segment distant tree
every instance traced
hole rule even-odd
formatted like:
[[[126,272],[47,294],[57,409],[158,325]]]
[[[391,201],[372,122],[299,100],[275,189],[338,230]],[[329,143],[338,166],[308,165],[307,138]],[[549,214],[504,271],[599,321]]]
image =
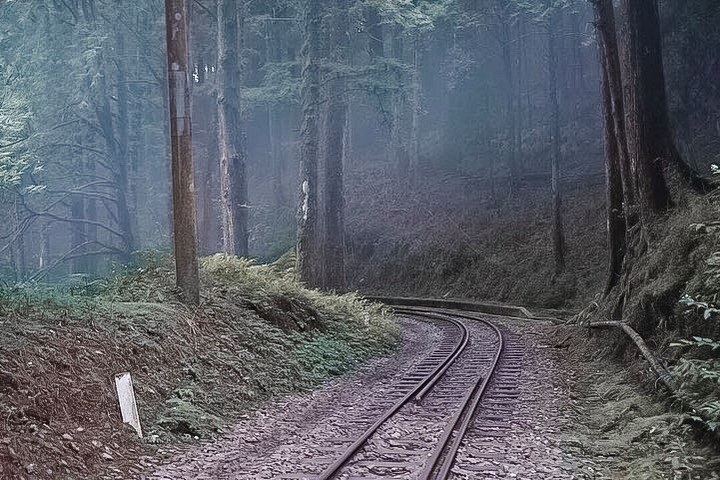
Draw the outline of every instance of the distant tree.
[[[240,2],[243,11],[241,15],[236,0],[219,0],[217,7],[217,38],[218,60],[220,70],[218,91],[219,123],[221,206],[222,213],[223,251],[240,256],[248,256],[248,241],[247,140],[240,107],[239,87],[242,77],[239,64],[239,47],[244,41],[244,32],[239,30],[244,23],[245,11],[245,2]]]
[[[562,196],[560,189],[561,137],[560,120],[560,108],[558,94],[558,31],[562,10],[548,6],[551,10],[547,24],[549,89],[549,96],[551,112],[551,137],[552,141],[551,170],[552,214],[552,235],[555,266],[555,274],[561,274],[565,268],[565,237],[563,225]]]
[[[552,241],[555,273],[560,275],[565,269],[565,236],[563,222],[562,196],[560,180],[562,148],[559,89],[559,42],[561,31],[563,12],[572,6],[574,0],[514,0],[518,7],[528,12],[535,23],[541,27],[547,39],[547,60],[549,113],[550,117],[551,169]]]
[[[188,303],[199,304],[199,282],[198,251],[192,153],[190,96],[190,80],[188,68],[188,52],[186,12],[184,0],[165,0],[167,57],[169,90],[169,99],[172,165],[173,223],[177,286],[181,289],[183,297]]]

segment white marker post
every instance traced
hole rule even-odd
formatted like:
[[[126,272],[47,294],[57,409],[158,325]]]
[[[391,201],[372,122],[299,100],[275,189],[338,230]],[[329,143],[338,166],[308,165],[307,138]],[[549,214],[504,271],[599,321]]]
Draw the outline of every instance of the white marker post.
[[[123,422],[131,425],[136,431],[139,437],[143,438],[137,407],[133,386],[131,375],[128,371],[115,375],[116,390],[117,390],[120,408]]]

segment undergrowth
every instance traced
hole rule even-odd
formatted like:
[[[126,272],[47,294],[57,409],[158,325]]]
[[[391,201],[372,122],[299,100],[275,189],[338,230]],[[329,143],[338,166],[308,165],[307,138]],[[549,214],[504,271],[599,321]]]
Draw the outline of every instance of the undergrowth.
[[[23,454],[29,459],[44,458],[43,470],[85,472],[83,478],[104,464],[94,446],[78,444],[85,454],[72,457],[69,466],[59,466],[50,437],[82,427],[96,438],[106,437],[134,448],[132,434],[116,437],[122,431],[112,377],[123,370],[132,373],[143,429],[150,444],[193,440],[218,434],[227,424],[272,397],[307,390],[335,376],[345,374],[372,357],[391,351],[399,342],[401,331],[387,308],[367,302],[356,294],[331,295],[305,288],[293,279],[292,259],[284,258],[267,266],[223,254],[201,259],[201,305],[189,309],[178,301],[171,258],[155,252],[143,252],[137,262],[102,280],[73,279],[62,285],[0,285],[0,416],[6,419],[14,453],[6,455],[0,444],[0,463],[17,464],[17,472],[21,472]],[[48,425],[49,431],[38,430],[40,425]]]
[[[687,323],[695,326],[696,335],[669,344],[679,350],[680,355],[672,369],[673,374],[678,381],[681,395],[695,405],[698,413],[694,419],[703,423],[712,431],[720,431],[720,338],[718,334],[720,321],[720,304],[716,303],[720,293],[718,280],[720,280],[720,252],[714,252],[705,260],[706,268],[695,282],[693,296],[686,294],[680,300],[680,313]],[[692,227],[697,233],[705,235],[717,235],[720,231],[720,227],[716,225],[693,224]]]

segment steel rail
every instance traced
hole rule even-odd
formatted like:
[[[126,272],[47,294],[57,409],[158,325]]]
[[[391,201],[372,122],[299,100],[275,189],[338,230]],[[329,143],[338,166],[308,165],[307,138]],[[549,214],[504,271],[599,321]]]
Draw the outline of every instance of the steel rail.
[[[426,313],[413,312],[413,315],[423,316],[435,320],[440,320],[452,324],[458,328],[461,333],[461,338],[451,353],[431,372],[427,375],[409,392],[400,399],[366,430],[345,450],[343,454],[328,467],[318,476],[316,480],[331,480],[339,471],[357,452],[377,430],[384,423],[398,412],[401,408],[412,400],[430,383],[434,385],[439,377],[443,376],[449,367],[465,349],[469,341],[469,335],[466,327],[461,323],[453,319],[445,318]]]
[[[454,414],[419,478],[425,480],[433,479],[433,472],[439,470],[434,479],[443,480],[449,478],[451,469],[460,446],[473,418],[478,406],[483,398],[492,377],[497,369],[504,347],[504,339],[501,331],[495,324],[483,319],[466,315],[452,313],[453,316],[469,319],[483,323],[493,329],[498,339],[498,347],[496,351],[488,374],[483,377],[479,377],[473,388],[464,398],[460,408]],[[451,438],[454,439],[446,451]]]

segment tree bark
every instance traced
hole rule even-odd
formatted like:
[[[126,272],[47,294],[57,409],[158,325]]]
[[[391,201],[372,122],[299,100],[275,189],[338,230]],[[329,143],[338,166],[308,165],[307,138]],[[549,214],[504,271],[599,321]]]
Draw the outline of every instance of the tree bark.
[[[328,96],[329,100],[326,123],[326,139],[324,189],[325,200],[324,205],[324,223],[325,231],[323,247],[324,273],[324,288],[342,291],[345,285],[344,202],[343,175],[345,131],[347,125],[348,101],[346,92],[347,84],[344,74],[338,69],[347,59],[349,44],[348,37],[347,0],[336,0],[333,14],[330,38],[330,59],[336,66],[329,83]]]
[[[645,218],[654,213],[665,211],[673,204],[664,173],[666,167],[684,168],[675,147],[669,130],[664,72],[662,61],[661,42],[658,13],[657,0],[622,0],[626,19],[622,33],[624,47],[623,58],[623,78],[630,162],[641,216]]]
[[[320,249],[318,226],[318,191],[319,122],[320,78],[319,61],[321,14],[320,2],[307,0],[305,4],[304,35],[304,43],[302,49],[303,62],[301,91],[302,111],[299,182],[300,182],[297,222],[297,267],[299,279],[307,285],[312,287],[317,286],[320,279],[319,253]]]
[[[199,304],[199,289],[198,251],[196,222],[194,176],[192,156],[191,122],[188,62],[188,49],[186,15],[184,0],[165,0],[167,57],[168,65],[169,99],[172,164],[173,222],[176,268],[176,282],[186,302],[193,304]]]
[[[601,42],[600,52],[602,75],[602,88],[603,114],[605,129],[604,141],[605,145],[606,195],[608,245],[609,251],[608,276],[604,293],[606,296],[620,280],[626,245],[626,218],[624,212],[622,178],[621,174],[619,144],[613,116],[613,103],[609,78],[607,54]]]
[[[218,95],[219,121],[220,169],[222,221],[223,229],[223,248],[225,252],[241,256],[248,256],[248,221],[247,198],[248,194],[246,165],[247,161],[247,141],[239,104],[239,93],[236,86],[242,78],[238,59],[237,44],[242,41],[243,34],[240,30],[240,21],[237,10],[237,2],[233,0],[219,0],[217,8],[218,27],[217,34],[218,60],[220,69]]]
[[[599,53],[602,76],[601,91],[602,95],[605,132],[605,149],[607,220],[609,255],[608,276],[604,292],[606,296],[620,280],[627,243],[627,232],[633,217],[634,192],[631,180],[625,125],[625,118],[622,91],[622,83],[612,0],[593,0],[595,15],[595,25],[598,33]]]

